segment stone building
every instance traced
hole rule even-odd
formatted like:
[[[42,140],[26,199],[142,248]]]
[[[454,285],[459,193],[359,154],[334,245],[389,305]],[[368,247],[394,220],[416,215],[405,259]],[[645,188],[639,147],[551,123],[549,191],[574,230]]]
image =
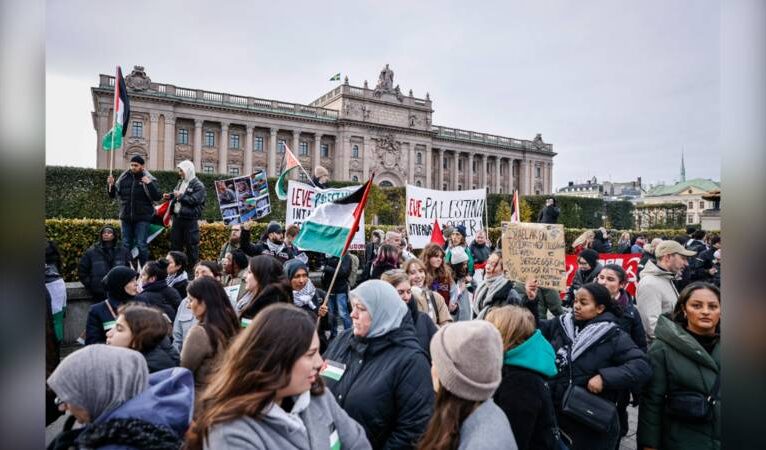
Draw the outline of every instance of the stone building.
[[[567,186],[558,189],[558,195],[565,196],[570,196],[586,198],[602,198],[604,194],[604,186],[598,182],[595,176],[592,179],[588,180],[584,183],[576,183],[573,181],[569,181]]]
[[[669,186],[663,185],[655,186],[650,189],[639,202],[639,204],[647,205],[651,205],[673,203],[681,203],[686,205],[686,225],[692,225],[700,224],[703,211],[707,210],[714,207],[714,202],[703,197],[707,194],[717,189],[720,190],[720,183],[707,179],[696,178],[679,182]]]
[[[348,80],[306,105],[181,87],[153,82],[141,66],[136,66],[126,80],[130,100],[131,114],[123,147],[115,156],[115,167],[124,168],[135,153],[144,156],[149,170],[173,170],[179,161],[190,158],[201,173],[250,174],[254,168],[264,168],[269,176],[277,176],[280,172],[285,146],[291,149],[308,172],[318,165],[325,166],[335,180],[362,181],[373,171],[380,186],[400,186],[409,184],[440,189],[469,189],[487,186],[492,193],[508,193],[517,188],[521,194],[551,194],[553,156],[552,144],[544,142],[540,134],[530,141],[434,125],[432,121],[433,105],[428,93],[424,98],[416,98],[410,89],[405,95],[394,81],[393,70],[385,65],[374,88],[350,86]],[[114,76],[100,74],[99,86],[91,88],[94,107],[92,118],[96,132],[97,168],[108,168],[110,155],[99,148],[102,137],[111,128]],[[298,179],[306,177],[301,171],[295,171]]]

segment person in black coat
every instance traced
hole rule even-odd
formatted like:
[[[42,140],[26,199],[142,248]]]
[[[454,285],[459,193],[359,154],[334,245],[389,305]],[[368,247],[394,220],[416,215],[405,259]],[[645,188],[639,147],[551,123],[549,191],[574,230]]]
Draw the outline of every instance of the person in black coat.
[[[170,329],[170,323],[159,308],[134,302],[130,302],[120,307],[115,326],[108,331],[106,343],[110,345],[128,348],[138,351],[144,356],[150,373],[178,366],[180,362],[179,352],[172,345],[168,333]]]
[[[543,334],[555,349],[558,375],[550,381],[553,401],[561,430],[573,441],[572,450],[585,449],[614,449],[619,441],[619,420],[615,420],[607,433],[596,431],[561,412],[563,396],[570,383],[570,373],[572,384],[585,388],[590,392],[615,404],[626,389],[639,389],[652,378],[652,370],[646,355],[619,326],[616,321],[620,313],[606,288],[596,283],[587,283],[578,290],[575,298],[574,312],[565,314],[555,319],[540,321],[539,325]]]
[[[544,207],[539,211],[537,223],[552,224],[556,224],[560,213],[560,209],[558,207],[554,198],[548,198]]]
[[[289,260],[294,258],[293,248],[285,245],[283,241],[284,231],[280,224],[275,222],[268,225],[265,234],[265,239],[255,244],[251,243],[251,230],[253,222],[249,221],[243,224],[240,236],[240,249],[247,255],[253,257],[260,255],[269,255],[277,259],[282,266]]]
[[[326,292],[315,288],[314,284],[309,277],[309,271],[307,265],[298,259],[293,259],[284,264],[284,272],[292,289],[292,300],[294,305],[308,312],[315,322],[321,317],[317,331],[319,336],[320,344],[320,353],[324,352],[327,348],[334,318],[329,312],[329,308],[323,304]]]
[[[155,179],[149,172],[144,169],[144,159],[138,155],[134,155],[130,161],[130,168],[122,173],[115,181],[112,175],[107,178],[109,198],[118,198],[120,205],[119,217],[121,221],[121,226],[124,247],[130,252],[134,244],[138,248],[140,264],[145,264],[149,258],[148,244],[147,242],[149,225],[153,218],[155,213],[153,202],[161,200],[163,196],[158,187]]]
[[[170,206],[172,215],[172,226],[170,234],[171,250],[176,251],[184,251],[189,261],[189,266],[194,266],[199,258],[199,252],[200,234],[198,222],[201,218],[206,199],[206,189],[204,185],[196,176],[194,165],[190,160],[184,160],[177,165],[178,173],[180,179],[172,194],[165,194],[166,198],[173,199]]]
[[[110,270],[103,281],[108,296],[104,301],[91,305],[89,309],[86,324],[85,345],[106,342],[106,332],[115,326],[118,315],[117,311],[121,306],[134,298],[138,293],[138,287],[137,278],[139,274],[129,267],[117,266]]]
[[[571,306],[574,300],[576,291],[583,285],[588,283],[595,282],[596,278],[603,267],[601,263],[598,261],[599,253],[592,249],[584,249],[579,254],[577,258],[578,269],[576,271],[571,284],[567,292],[564,302],[566,306]]]
[[[609,239],[608,231],[603,227],[596,230],[592,246],[592,249],[599,253],[610,253],[612,249],[611,247],[611,243]]]
[[[390,284],[396,289],[399,296],[406,304],[415,328],[415,334],[423,349],[431,361],[430,348],[431,339],[438,329],[435,324],[426,313],[420,312],[418,309],[417,301],[413,301],[411,286],[408,275],[401,269],[396,269],[385,272],[381,277],[381,280]]]
[[[167,261],[162,260],[158,261],[149,261],[143,268],[140,275],[142,290],[136,297],[135,300],[141,302],[160,308],[168,317],[172,322],[175,318],[175,316],[182,299],[178,291],[166,284],[167,272],[165,268],[167,265]]]
[[[167,255],[165,261],[168,263],[166,269],[168,274],[166,280],[168,286],[174,288],[182,299],[187,296],[186,290],[189,283],[187,271],[192,267],[188,263],[188,259],[183,252],[175,251],[170,251]]]
[[[331,255],[325,255],[325,261],[321,267],[322,277],[322,286],[325,291],[330,291],[330,296],[328,301],[330,310],[334,318],[331,334],[331,338],[337,336],[337,327],[335,323],[339,318],[342,322],[344,331],[351,327],[350,310],[350,306],[348,298],[349,286],[349,278],[352,263],[350,257],[347,253],[342,259]],[[336,270],[338,267],[338,273],[331,291],[330,285]]]
[[[92,297],[93,301],[100,301],[106,298],[106,293],[102,281],[104,277],[115,266],[129,266],[131,259],[130,253],[119,243],[118,234],[114,227],[107,225],[100,229],[98,241],[88,248],[80,260],[78,268],[78,276],[79,280]]]
[[[332,341],[324,356],[327,366],[320,374],[340,406],[363,427],[373,449],[413,449],[425,430],[433,412],[435,397],[428,359],[416,337],[412,320],[407,308],[391,285],[380,280],[368,280],[351,291],[353,328],[345,331]]]

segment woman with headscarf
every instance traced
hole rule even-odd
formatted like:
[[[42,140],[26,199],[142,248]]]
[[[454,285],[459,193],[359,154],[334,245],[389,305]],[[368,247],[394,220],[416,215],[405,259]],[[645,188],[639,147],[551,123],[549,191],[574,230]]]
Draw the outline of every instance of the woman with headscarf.
[[[72,416],[65,425],[64,430],[49,445],[48,449],[71,448],[179,448],[191,417],[193,402],[193,382],[191,372],[182,368],[166,369],[150,375],[144,357],[136,351],[124,348],[97,344],[77,350],[64,359],[46,381],[56,395],[60,410],[69,412]],[[86,426],[72,430],[75,420]]]
[[[201,218],[206,199],[206,190],[204,185],[196,176],[194,163],[188,160],[183,160],[177,165],[179,181],[173,192],[172,214],[173,218],[170,237],[171,243],[171,250],[180,251],[185,251],[191,265],[197,262],[199,255],[200,234],[198,222]],[[165,194],[169,199],[171,194]]]
[[[309,313],[316,323],[317,319],[321,317],[318,331],[320,343],[320,353],[325,351],[327,347],[329,335],[333,324],[333,315],[329,313],[327,305],[322,305],[326,293],[316,288],[309,277],[309,271],[307,265],[299,259],[293,259],[284,264],[284,272],[290,284],[292,291],[293,304]]]
[[[138,293],[137,272],[129,267],[118,266],[111,269],[104,278],[103,283],[107,292],[107,298],[103,301],[90,306],[87,318],[85,344],[105,343],[107,331],[114,327],[118,316],[117,311],[121,306],[134,298]]]
[[[380,280],[368,280],[350,292],[353,326],[332,341],[324,357],[328,366],[321,374],[339,404],[349,415],[363,426],[373,448],[413,448],[425,429],[433,411],[434,395],[428,360],[415,335],[411,317],[393,286]]]
[[[381,280],[391,284],[396,289],[397,293],[401,299],[406,304],[415,328],[416,336],[423,349],[428,355],[430,360],[430,343],[431,339],[438,329],[435,324],[426,313],[420,312],[418,309],[417,300],[414,300],[411,286],[408,275],[401,269],[395,269],[386,272],[381,276]]]
[[[595,282],[596,278],[603,267],[601,263],[598,261],[599,253],[592,249],[583,249],[578,255],[577,260],[578,268],[575,273],[573,280],[567,292],[566,297],[564,302],[567,306],[571,306],[574,300],[576,292],[581,286],[588,283]]]

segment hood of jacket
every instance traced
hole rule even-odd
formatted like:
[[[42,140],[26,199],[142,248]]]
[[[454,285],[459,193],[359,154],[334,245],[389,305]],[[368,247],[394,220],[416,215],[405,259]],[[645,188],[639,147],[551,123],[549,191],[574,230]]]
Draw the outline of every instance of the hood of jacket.
[[[107,229],[112,229],[114,237],[111,243],[114,248],[118,247],[120,236],[118,228],[111,225],[106,225],[101,227],[98,233],[96,241],[94,245],[99,247],[104,245],[106,243],[102,239],[103,232]]]
[[[555,352],[552,346],[544,337],[538,328],[526,341],[516,347],[505,352],[504,357],[504,364],[520,367],[534,371],[546,377],[552,377],[557,374],[557,370],[555,362]]]
[[[676,277],[673,273],[665,270],[658,266],[656,262],[649,260],[646,264],[644,269],[640,272],[640,277],[643,278],[649,275],[667,279],[672,281]]]
[[[655,331],[655,338],[665,343],[691,360],[708,367],[717,372],[719,369],[713,358],[699,343],[696,339],[679,324],[671,320],[668,315],[661,315],[658,319]],[[720,346],[719,342],[715,351],[719,351]]]
[[[183,160],[176,166],[183,171],[184,177],[183,181],[187,183],[196,178],[196,174],[194,165],[191,161],[187,160]]]
[[[140,419],[158,426],[164,426],[170,428],[179,436],[183,436],[192,418],[194,398],[194,382],[192,373],[187,369],[179,367],[169,368],[149,375],[148,388],[141,393],[112,411],[102,415],[95,423],[103,422],[110,419],[123,418],[131,418]]]

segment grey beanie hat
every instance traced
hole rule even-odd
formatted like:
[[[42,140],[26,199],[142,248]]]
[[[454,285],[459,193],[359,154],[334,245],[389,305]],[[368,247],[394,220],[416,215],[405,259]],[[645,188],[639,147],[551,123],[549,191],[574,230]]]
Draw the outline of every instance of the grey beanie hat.
[[[456,396],[470,401],[484,401],[491,398],[501,381],[503,354],[502,339],[497,329],[487,321],[481,320],[455,322],[440,328],[431,339],[430,348],[433,364],[436,369],[441,385]]]
[[[93,344],[76,351],[64,358],[47,380],[48,384],[61,401],[83,408],[90,414],[91,421],[94,421],[104,413],[110,411],[144,391],[148,385],[149,374],[146,361],[143,355],[135,350],[102,344]]]

